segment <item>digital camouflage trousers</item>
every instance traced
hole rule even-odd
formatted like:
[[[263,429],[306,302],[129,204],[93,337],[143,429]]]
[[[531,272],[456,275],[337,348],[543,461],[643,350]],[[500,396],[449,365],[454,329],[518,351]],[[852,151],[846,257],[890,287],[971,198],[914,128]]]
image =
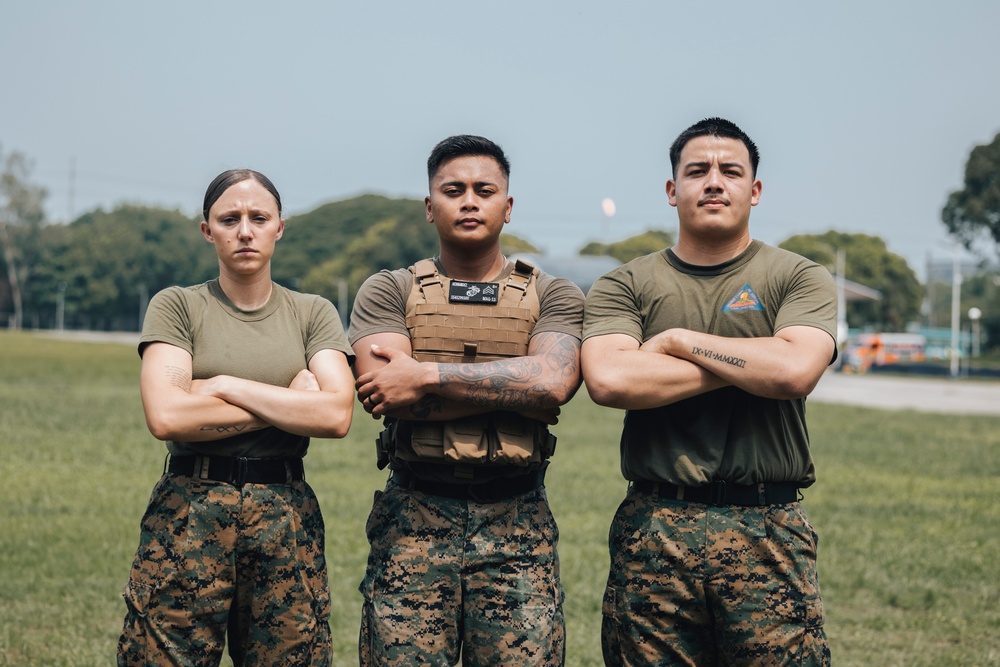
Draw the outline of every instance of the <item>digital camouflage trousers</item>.
[[[330,605],[324,549],[324,524],[315,496],[306,483],[235,486],[220,482],[196,480],[185,476],[164,475],[154,489],[141,526],[140,542],[124,594],[128,610],[118,648],[119,666],[215,666],[220,663],[228,635],[228,651],[235,665],[329,665],[331,656]]]
[[[723,665],[830,665],[830,654],[823,627],[824,614],[818,586],[816,566],[817,536],[798,503],[760,507],[712,506],[660,498],[631,490],[617,511],[610,530],[611,567],[603,605],[602,642],[605,664],[619,666],[686,665],[690,666]]]
[[[359,646],[361,666],[452,666],[460,660],[467,667],[558,666],[564,664],[565,634],[557,552],[558,531],[543,489],[498,502],[483,503],[445,498],[402,488],[390,481],[384,492],[378,492],[366,529],[371,548],[366,575],[361,585],[364,607]]]

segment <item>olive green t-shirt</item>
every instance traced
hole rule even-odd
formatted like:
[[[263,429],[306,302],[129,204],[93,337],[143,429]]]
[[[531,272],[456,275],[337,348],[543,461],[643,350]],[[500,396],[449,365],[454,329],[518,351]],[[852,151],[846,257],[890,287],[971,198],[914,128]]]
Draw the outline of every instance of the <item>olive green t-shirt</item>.
[[[156,294],[149,303],[139,344],[140,356],[148,343],[163,342],[182,348],[192,355],[193,379],[205,379],[224,374],[278,386],[287,387],[318,350],[331,349],[343,352],[351,363],[354,357],[335,308],[329,301],[319,296],[294,292],[274,283],[269,303],[256,311],[242,311],[229,300],[216,279],[196,286],[167,288]],[[167,446],[171,454],[200,454],[262,458],[303,456],[306,452],[310,438],[289,433],[274,426],[220,440],[195,443],[168,441]]]
[[[824,330],[836,341],[836,292],[828,270],[798,255],[754,241],[743,254],[729,262],[709,267],[685,264],[669,249],[633,260],[598,279],[587,296],[583,339],[606,334],[627,334],[642,343],[668,328],[683,328],[725,337],[769,337],[788,326],[810,326]],[[621,466],[625,478],[695,486],[718,480],[744,484],[791,481],[806,486],[816,481],[805,418],[805,399],[781,400],[759,397],[735,387],[726,387],[658,408],[627,411],[621,442]]]

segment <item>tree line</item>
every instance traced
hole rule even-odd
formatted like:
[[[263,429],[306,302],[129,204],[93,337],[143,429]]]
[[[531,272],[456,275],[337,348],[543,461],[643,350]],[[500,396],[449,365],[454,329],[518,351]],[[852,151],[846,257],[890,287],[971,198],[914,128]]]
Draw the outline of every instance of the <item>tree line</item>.
[[[43,189],[31,183],[29,162],[21,153],[5,153],[0,151],[0,326],[39,328],[85,328],[111,330],[138,330],[147,299],[166,286],[197,284],[218,275],[214,248],[203,240],[197,226],[201,219],[175,210],[131,204],[85,213],[69,224],[45,224]],[[294,289],[321,294],[346,311],[363,280],[378,270],[406,266],[437,252],[437,237],[432,225],[426,223],[423,201],[368,194],[326,204],[287,219],[285,233],[271,265],[274,281]],[[882,292],[882,300],[848,303],[847,320],[850,327],[901,332],[910,322],[935,320],[934,313],[921,313],[921,305],[936,286],[922,286],[904,258],[889,251],[881,237],[862,234],[848,234],[830,230],[824,234],[796,235],[778,244],[836,271],[837,251],[844,252],[846,278]],[[978,146],[966,189],[951,196],[941,216],[956,237],[970,243],[984,233],[1000,234],[991,230],[977,232],[973,215],[1000,230],[1000,198],[986,172],[1000,165],[986,160]],[[963,306],[977,305],[983,312],[982,325],[990,344],[1000,347],[1000,277],[986,273],[966,278]],[[579,255],[608,255],[622,262],[673,245],[673,234],[664,230],[651,230],[615,243],[590,243],[579,249]],[[501,239],[505,254],[539,251],[517,236],[504,234]],[[986,153],[1000,155],[1000,134]],[[938,298],[938,308],[949,306]],[[983,212],[995,204],[992,215]]]

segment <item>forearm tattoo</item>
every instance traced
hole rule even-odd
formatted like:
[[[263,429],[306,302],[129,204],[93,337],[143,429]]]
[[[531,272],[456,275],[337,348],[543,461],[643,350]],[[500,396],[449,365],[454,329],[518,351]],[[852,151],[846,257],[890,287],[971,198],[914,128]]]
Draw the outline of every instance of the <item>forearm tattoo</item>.
[[[535,352],[530,356],[492,362],[460,364],[443,364],[439,365],[440,387],[455,383],[465,386],[462,399],[474,405],[504,410],[532,410],[553,407],[550,396],[554,393],[568,391],[570,395],[579,385],[579,341],[572,336],[554,333],[539,334]]]
[[[407,407],[413,419],[420,420],[425,420],[433,413],[438,413],[442,412],[442,400],[440,396],[433,394],[426,394],[419,401]]]
[[[183,368],[171,365],[167,365],[164,369],[168,382],[173,386],[189,391],[192,380],[192,374]],[[198,428],[200,431],[205,432],[209,431],[221,434],[236,435],[244,432],[248,432],[264,428],[264,426],[257,424],[238,424],[236,425],[204,425]]]
[[[191,373],[180,367],[169,365],[163,369],[171,386],[179,387],[188,390],[192,381]]]
[[[734,356],[721,354],[710,350],[698,347],[693,347],[692,352],[693,356],[700,356],[719,361],[740,368],[744,368],[746,364],[746,360]]]
[[[204,426],[200,427],[199,431],[210,431],[223,434],[237,435],[244,432],[248,432],[260,429],[263,427],[248,424],[246,425],[232,425]]]

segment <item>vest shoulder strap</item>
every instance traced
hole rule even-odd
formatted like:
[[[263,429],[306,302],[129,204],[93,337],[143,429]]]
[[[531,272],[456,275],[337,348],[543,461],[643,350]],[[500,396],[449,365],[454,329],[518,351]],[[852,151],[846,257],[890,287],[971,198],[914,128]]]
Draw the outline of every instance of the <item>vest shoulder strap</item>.
[[[437,270],[436,264],[433,259],[422,259],[415,263],[411,270],[414,276],[415,282],[423,293],[428,303],[446,303],[447,299],[444,290],[443,281]]]
[[[515,307],[520,304],[531,282],[532,278],[536,271],[532,265],[520,259],[516,260],[514,268],[508,278],[497,305],[504,306]]]

